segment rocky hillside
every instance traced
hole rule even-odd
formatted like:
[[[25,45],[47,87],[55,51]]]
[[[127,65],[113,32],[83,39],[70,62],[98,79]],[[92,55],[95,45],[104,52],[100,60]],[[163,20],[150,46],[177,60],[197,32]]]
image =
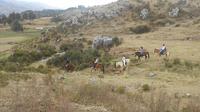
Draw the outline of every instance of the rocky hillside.
[[[119,1],[108,4],[109,5],[91,7],[87,8],[83,7],[73,8],[66,10],[67,11],[60,16],[64,20],[65,26],[80,25],[89,25],[97,21],[108,20],[112,20],[117,17],[127,18],[133,20],[137,19],[138,20],[149,20],[153,21],[164,18],[179,19],[181,18],[188,19],[194,18],[200,16],[200,12],[199,14],[200,8],[200,1],[198,0],[119,0]]]
[[[48,8],[51,8],[43,4],[37,3],[28,2],[24,2],[16,0],[0,0],[0,14],[6,14],[6,15],[12,12],[21,12],[27,10],[40,10]]]

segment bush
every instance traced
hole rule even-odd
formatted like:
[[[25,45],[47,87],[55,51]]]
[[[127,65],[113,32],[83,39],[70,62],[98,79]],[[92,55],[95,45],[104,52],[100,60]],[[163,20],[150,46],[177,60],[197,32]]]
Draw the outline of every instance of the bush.
[[[120,46],[118,45],[122,44],[122,39],[118,38],[119,37],[114,37],[113,40],[113,44],[117,46]]]
[[[29,51],[21,50],[16,50],[12,55],[8,57],[8,61],[18,63],[24,65],[30,64],[30,63],[34,61],[33,57],[32,57],[30,52]]]
[[[7,62],[4,67],[5,72],[6,71],[15,72],[23,70],[21,69],[23,68],[19,67],[21,66],[16,63],[11,62]]]
[[[89,45],[92,45],[93,42],[90,40],[86,43]]]
[[[141,25],[133,28],[130,28],[130,31],[137,34],[147,33],[151,31],[151,28],[149,26],[145,25]]]
[[[15,62],[21,64],[29,64],[35,61],[37,61],[43,58],[44,57],[48,57],[55,53],[56,53],[55,48],[51,46],[45,45],[41,45],[40,47],[39,45],[39,49],[38,51],[32,50],[34,51],[20,50],[16,50],[8,59],[8,61]]]
[[[78,42],[72,42],[70,43],[65,43],[60,46],[60,50],[62,51],[75,50],[81,50],[85,47],[84,46],[82,43]]]
[[[43,49],[42,51],[38,51],[32,50],[34,51],[21,50],[17,50],[10,56],[9,56],[7,61],[9,62],[13,62],[18,63],[21,65],[27,65],[39,60],[43,58],[44,57],[46,57],[55,52],[50,50],[45,50]]]
[[[47,67],[43,65],[39,65],[35,70],[35,72],[43,73],[44,74],[48,74],[51,70]]]
[[[16,20],[12,22],[11,26],[11,30],[16,32],[23,31],[23,25],[19,23],[20,22]]]
[[[145,91],[150,91],[150,86],[148,84],[145,84],[142,86],[142,90]]]
[[[56,48],[53,46],[47,44],[43,44],[38,46],[40,47],[38,48],[41,53],[42,57],[45,58],[43,57],[48,57],[56,53]]]
[[[193,67],[193,63],[189,62],[190,61],[185,61],[184,64],[188,69],[192,69]]]
[[[90,49],[88,49],[84,51],[74,50],[70,50],[65,53],[65,55],[61,56],[57,56],[51,59],[47,62],[48,65],[52,65],[54,66],[63,68],[66,63],[67,60],[71,61],[69,62],[75,65],[76,69],[77,70],[81,70],[90,66],[90,62],[93,61],[94,58],[98,56],[99,56],[99,52],[96,50]]]
[[[64,67],[65,62],[66,64],[67,57],[63,56],[56,56],[51,59],[47,61],[47,65],[51,65],[50,66],[52,65],[56,67]]]
[[[168,68],[172,68],[173,66],[173,64],[169,62],[165,62],[165,67]]]
[[[176,65],[181,65],[181,60],[179,58],[176,58],[173,60],[173,64]]]
[[[124,94],[126,90],[126,87],[122,86],[118,86],[120,87],[117,87],[115,91],[120,94]]]

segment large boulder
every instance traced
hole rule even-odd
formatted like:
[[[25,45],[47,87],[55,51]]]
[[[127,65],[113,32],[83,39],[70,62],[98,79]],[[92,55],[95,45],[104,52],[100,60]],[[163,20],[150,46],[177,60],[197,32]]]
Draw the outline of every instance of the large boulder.
[[[103,48],[110,48],[114,45],[113,42],[113,38],[110,36],[105,36],[101,35],[103,36],[98,36],[94,39],[92,44],[92,48],[96,49]]]

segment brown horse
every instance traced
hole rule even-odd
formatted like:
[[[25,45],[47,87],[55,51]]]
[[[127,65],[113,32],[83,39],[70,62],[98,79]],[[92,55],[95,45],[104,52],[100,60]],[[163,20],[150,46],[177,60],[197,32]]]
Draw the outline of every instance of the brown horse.
[[[139,61],[142,57],[146,57],[144,58],[146,59],[150,58],[150,56],[149,52],[145,51],[142,56],[141,52],[137,51],[139,52],[135,52],[135,58],[137,55]]]
[[[103,64],[101,64],[97,63],[94,67],[94,63],[92,63],[91,66],[92,70],[91,68],[91,73],[94,69],[94,71],[103,71],[101,72],[105,73],[105,69]]]
[[[75,70],[75,66],[74,65],[69,63],[70,64],[66,64],[65,67],[66,71],[71,72],[73,72]]]
[[[160,56],[165,55],[167,58],[170,54],[167,50],[162,54],[160,53],[160,49],[156,48],[154,50],[154,55],[156,53]]]

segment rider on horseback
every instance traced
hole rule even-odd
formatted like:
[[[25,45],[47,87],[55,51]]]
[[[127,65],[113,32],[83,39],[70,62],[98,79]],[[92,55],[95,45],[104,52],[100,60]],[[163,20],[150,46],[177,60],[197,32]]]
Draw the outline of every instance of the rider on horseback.
[[[143,56],[145,51],[142,45],[139,50],[139,51],[141,55],[142,56]]]
[[[127,64],[126,57],[124,55],[122,58],[123,66],[125,67]]]
[[[165,44],[163,44],[163,45],[160,49],[160,55],[164,54],[166,51],[167,50]]]
[[[95,68],[99,61],[99,58],[97,57],[96,56],[93,67]]]

